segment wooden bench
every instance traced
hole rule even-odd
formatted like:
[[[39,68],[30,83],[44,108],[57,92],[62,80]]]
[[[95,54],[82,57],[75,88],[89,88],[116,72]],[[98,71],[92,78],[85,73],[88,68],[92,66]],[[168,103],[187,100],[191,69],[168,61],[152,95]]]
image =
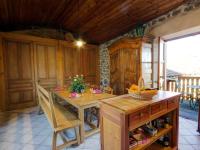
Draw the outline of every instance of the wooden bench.
[[[52,93],[47,91],[42,87],[38,84],[36,83],[37,92],[39,101],[39,105],[43,111],[47,118],[53,130],[52,146],[52,150],[57,150],[62,149],[69,146],[73,144],[80,144],[80,134],[79,134],[81,122],[80,121],[75,115],[66,109],[61,105],[55,102],[53,98],[54,97]],[[63,132],[64,131],[71,128],[74,128],[75,133],[76,137],[74,140],[69,141],[69,140],[65,135]],[[64,143],[65,144],[59,145],[57,147],[57,137],[58,133],[60,135]]]

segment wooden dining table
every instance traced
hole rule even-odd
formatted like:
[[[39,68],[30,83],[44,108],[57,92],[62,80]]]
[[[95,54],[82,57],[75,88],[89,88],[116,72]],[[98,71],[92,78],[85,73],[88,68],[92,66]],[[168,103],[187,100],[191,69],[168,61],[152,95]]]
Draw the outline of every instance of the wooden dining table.
[[[61,91],[54,91],[54,94],[60,98],[61,99],[65,101],[76,108],[77,108],[78,114],[78,118],[80,119],[81,123],[81,134],[80,132],[81,142],[85,141],[84,140],[86,136],[87,137],[96,133],[99,132],[99,128],[98,127],[94,128],[93,126],[93,129],[88,131],[85,131],[84,124],[85,126],[85,119],[84,121],[85,115],[84,117],[85,113],[84,114],[85,109],[95,107],[99,107],[99,102],[104,99],[109,98],[115,97],[115,95],[110,94],[106,93],[94,94],[89,91],[88,91],[84,93],[80,94],[80,97],[74,97],[76,98],[69,97],[70,93],[69,91],[65,90]]]

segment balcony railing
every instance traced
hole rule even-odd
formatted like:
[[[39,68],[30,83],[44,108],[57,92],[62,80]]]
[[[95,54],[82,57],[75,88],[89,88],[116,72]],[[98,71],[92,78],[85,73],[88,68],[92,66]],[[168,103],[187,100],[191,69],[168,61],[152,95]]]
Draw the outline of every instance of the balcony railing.
[[[182,93],[182,98],[185,100],[198,99],[198,95],[200,95],[197,93],[200,93],[200,89],[196,88],[193,88],[193,86],[197,86],[200,85],[200,77],[188,76],[180,76],[174,79],[168,79],[167,82],[167,90],[171,91],[178,92]]]

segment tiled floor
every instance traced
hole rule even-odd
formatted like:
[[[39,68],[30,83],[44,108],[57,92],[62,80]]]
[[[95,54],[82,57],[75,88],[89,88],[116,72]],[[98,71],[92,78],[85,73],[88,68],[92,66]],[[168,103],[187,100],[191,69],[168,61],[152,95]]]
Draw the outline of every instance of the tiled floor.
[[[4,114],[0,114],[0,150],[51,150],[51,137],[52,131],[50,126],[47,120],[44,115],[37,115],[35,109],[35,108],[9,113]],[[196,131],[197,127],[197,123],[180,117],[179,145],[179,149],[184,150],[200,150],[200,135]],[[100,144],[99,133],[86,139],[84,143],[77,147],[72,147],[66,149],[70,150],[100,150]],[[68,135],[73,136],[69,130]],[[62,142],[59,137],[58,144]]]

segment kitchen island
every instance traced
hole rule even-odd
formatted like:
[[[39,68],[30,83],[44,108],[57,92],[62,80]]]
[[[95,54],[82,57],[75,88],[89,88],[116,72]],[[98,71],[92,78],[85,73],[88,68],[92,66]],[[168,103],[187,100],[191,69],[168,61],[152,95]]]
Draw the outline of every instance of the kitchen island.
[[[152,97],[147,99],[137,98],[132,94],[128,94],[116,97],[103,100],[100,105],[101,109],[100,115],[101,125],[101,150],[137,150],[144,149],[163,150],[178,149],[178,142],[179,104],[180,95],[179,93],[164,91],[158,91],[157,94]]]

